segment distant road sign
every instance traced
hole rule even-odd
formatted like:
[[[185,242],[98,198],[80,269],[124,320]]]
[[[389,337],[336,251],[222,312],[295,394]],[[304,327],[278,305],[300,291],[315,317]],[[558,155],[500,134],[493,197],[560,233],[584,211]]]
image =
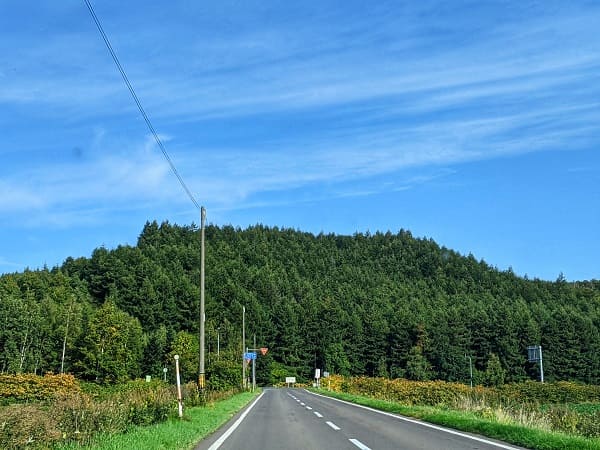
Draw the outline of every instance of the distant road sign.
[[[248,352],[244,353],[244,359],[250,360],[254,360],[258,357],[257,356],[256,352]]]
[[[286,377],[286,384],[292,384],[296,383],[296,377]]]
[[[268,353],[268,348],[264,347],[259,349],[261,350],[260,351],[263,356],[266,355],[267,351]]]
[[[315,369],[315,378],[318,379],[321,377],[321,373],[320,369]]]
[[[541,346],[529,346],[527,347],[528,353],[528,358],[529,362],[536,362],[540,361],[541,357]]]

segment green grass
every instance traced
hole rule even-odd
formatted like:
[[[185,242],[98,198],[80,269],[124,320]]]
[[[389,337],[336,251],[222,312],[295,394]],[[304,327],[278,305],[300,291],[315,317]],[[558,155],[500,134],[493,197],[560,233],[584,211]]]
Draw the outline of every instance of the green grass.
[[[315,391],[332,397],[348,401],[380,410],[399,414],[420,419],[427,422],[440,425],[459,430],[478,434],[528,448],[539,450],[600,450],[600,439],[593,439],[540,430],[517,425],[502,423],[492,420],[484,419],[472,413],[425,406],[407,406],[392,402],[350,394],[319,391]]]
[[[185,409],[183,419],[173,418],[165,422],[151,426],[135,427],[123,434],[98,434],[89,445],[81,446],[73,443],[57,446],[56,450],[121,450],[125,449],[132,450],[185,450],[193,448],[196,443],[216,430],[258,395],[259,391],[252,393],[241,393],[230,398],[205,407],[197,407]]]
[[[567,407],[581,414],[593,414],[600,413],[600,403],[568,403]]]

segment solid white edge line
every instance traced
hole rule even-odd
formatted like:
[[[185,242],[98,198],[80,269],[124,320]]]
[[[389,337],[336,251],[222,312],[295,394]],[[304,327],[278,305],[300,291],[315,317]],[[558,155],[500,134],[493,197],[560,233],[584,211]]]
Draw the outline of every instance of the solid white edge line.
[[[390,413],[361,405],[331,397],[305,390],[310,394],[326,398],[360,408],[391,417],[407,422],[429,428],[455,435],[490,445],[507,450],[520,450],[516,447],[515,447],[485,439],[470,435],[451,429],[404,417],[399,415]]]
[[[330,421],[327,421],[326,424],[336,431],[339,431],[341,428],[337,426],[337,425]]]
[[[259,396],[243,413],[229,429],[216,441],[210,446],[208,450],[216,450],[220,448],[220,447],[225,441],[237,428],[245,418],[251,410],[261,398],[264,394],[264,390]]]
[[[357,439],[349,439],[349,441],[355,445],[357,447],[362,450],[372,450]]]

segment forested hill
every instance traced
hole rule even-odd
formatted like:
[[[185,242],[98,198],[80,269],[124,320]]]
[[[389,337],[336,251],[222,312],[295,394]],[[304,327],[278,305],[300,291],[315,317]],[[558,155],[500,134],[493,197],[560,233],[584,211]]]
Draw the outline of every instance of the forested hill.
[[[466,257],[426,239],[416,239],[407,231],[346,236],[313,234],[256,225],[247,229],[209,226],[206,231],[206,324],[209,361],[214,361],[218,338],[221,356],[240,357],[242,306],[246,307],[246,337],[256,336],[258,346],[270,347],[267,356],[259,360],[262,377],[267,380],[285,373],[310,378],[315,366],[336,373],[469,381],[468,356],[472,356],[477,381],[487,381],[491,375],[513,381],[537,377],[537,367],[526,362],[527,345],[543,345],[545,378],[600,383],[600,281],[569,283],[560,277],[554,282],[520,278],[510,271],[500,271],[471,256]],[[59,268],[1,276],[0,281],[0,371],[60,371],[65,347],[64,369],[84,377],[98,377],[98,370],[117,371],[114,377],[137,376],[150,373],[158,377],[175,341],[196,339],[198,323],[200,244],[198,228],[147,222],[135,247],[121,246],[113,250],[98,247],[89,258],[69,259]],[[98,360],[98,342],[111,339],[104,334],[107,329],[126,330],[125,354],[114,349],[113,365],[124,359],[119,368]]]

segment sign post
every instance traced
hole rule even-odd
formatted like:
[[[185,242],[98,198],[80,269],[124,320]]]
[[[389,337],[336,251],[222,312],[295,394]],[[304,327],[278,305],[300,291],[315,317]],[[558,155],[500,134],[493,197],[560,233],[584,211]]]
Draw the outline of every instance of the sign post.
[[[248,363],[252,362],[252,390],[254,391],[256,387],[256,367],[255,367],[257,356],[257,351],[260,351],[261,355],[265,356],[268,351],[267,347],[256,348],[256,337],[254,336],[254,348],[245,348],[246,352],[244,354],[244,358]]]

